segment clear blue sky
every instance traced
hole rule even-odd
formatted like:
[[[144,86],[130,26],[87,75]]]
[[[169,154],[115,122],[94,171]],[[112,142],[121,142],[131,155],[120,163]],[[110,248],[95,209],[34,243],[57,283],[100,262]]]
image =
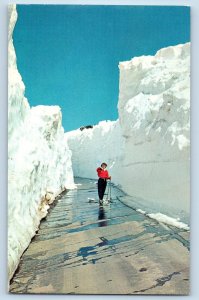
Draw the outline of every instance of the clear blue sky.
[[[63,125],[66,132],[84,125],[95,124],[102,120],[114,120],[118,117],[117,108],[119,85],[119,71],[118,67],[119,61],[124,61],[140,55],[153,55],[160,48],[190,41],[190,11],[189,7],[165,6],[106,6],[44,5],[17,5],[18,19],[14,32],[14,43],[17,56],[18,67],[26,87],[25,94],[31,106],[40,105],[58,105],[62,108],[63,120]]]

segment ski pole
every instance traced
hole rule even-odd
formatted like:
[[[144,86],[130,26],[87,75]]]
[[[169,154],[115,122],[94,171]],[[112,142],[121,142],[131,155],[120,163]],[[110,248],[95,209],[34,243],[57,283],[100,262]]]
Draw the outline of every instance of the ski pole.
[[[109,182],[109,200],[111,200],[111,179]]]
[[[111,200],[111,180],[109,183],[109,200]]]
[[[109,184],[108,182],[107,187],[106,200],[108,203],[109,199],[109,192],[110,186],[109,188]]]

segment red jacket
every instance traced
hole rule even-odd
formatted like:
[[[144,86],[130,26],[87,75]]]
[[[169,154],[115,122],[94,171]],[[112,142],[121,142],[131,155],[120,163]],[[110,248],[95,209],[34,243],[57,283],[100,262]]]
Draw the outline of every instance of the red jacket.
[[[99,178],[108,179],[110,179],[111,178],[108,173],[108,171],[103,169],[99,167],[98,167],[96,171],[97,171],[98,175]]]

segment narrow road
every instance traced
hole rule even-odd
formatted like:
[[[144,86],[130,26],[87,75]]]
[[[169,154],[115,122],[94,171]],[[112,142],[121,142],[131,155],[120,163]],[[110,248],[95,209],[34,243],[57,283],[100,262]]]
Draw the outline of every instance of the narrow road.
[[[189,293],[189,232],[166,226],[148,218],[123,204],[118,198],[125,196],[117,187],[112,188],[112,203],[99,210],[98,202],[89,199],[97,199],[97,191],[96,184],[94,180],[75,178],[78,185],[78,190],[72,190],[64,194],[58,199],[54,203],[45,219],[41,223],[39,230],[22,257],[18,268],[12,280],[10,287],[10,293],[69,294],[166,294],[185,295]]]

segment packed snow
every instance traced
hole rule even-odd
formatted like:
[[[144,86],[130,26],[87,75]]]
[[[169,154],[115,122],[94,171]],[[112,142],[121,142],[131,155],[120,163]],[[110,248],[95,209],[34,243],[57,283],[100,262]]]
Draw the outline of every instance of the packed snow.
[[[78,130],[66,134],[66,139],[72,152],[72,161],[75,176],[91,178],[97,178],[96,169],[103,161],[107,162],[113,182],[131,197],[126,197],[127,204],[134,208],[141,209],[157,219],[160,214],[167,216],[173,220],[164,217],[163,220],[181,228],[180,220],[189,223],[190,190],[189,192],[190,182],[189,172],[190,164],[189,158],[190,152],[190,139],[189,135],[190,127],[190,43],[160,49],[154,56],[146,56],[136,57],[129,61],[119,63],[120,75],[118,110],[120,120],[102,122],[90,129]],[[189,228],[185,223],[184,228]]]
[[[176,219],[172,218],[160,213],[157,213],[153,214],[147,214],[147,216],[158,221],[158,222],[167,224],[172,226],[175,227],[186,230],[190,230],[190,227],[186,224],[182,222],[179,221],[179,218]]]
[[[17,267],[21,256],[24,251],[28,246],[38,227],[41,219],[46,215],[50,204],[61,191],[74,187],[71,159],[71,153],[66,142],[64,140],[64,130],[61,123],[62,117],[59,106],[39,106],[31,108],[26,98],[24,97],[25,87],[17,68],[16,58],[12,36],[13,31],[17,18],[16,5],[9,5],[9,28],[8,61],[8,269],[8,277],[11,278]]]
[[[124,159],[122,162],[122,168],[126,176],[121,178],[121,185],[124,191],[141,199],[146,206],[173,216],[184,217],[189,216],[190,195],[189,186],[189,171],[190,139],[189,135],[190,129],[190,43],[166,48],[160,50],[153,56],[146,56],[136,57],[128,62],[123,62],[119,64],[120,72],[120,80],[118,110],[122,133],[125,140],[125,150]]]
[[[175,219],[161,213],[147,213],[141,209],[136,209],[136,211],[142,214],[143,214],[148,217],[156,220],[161,223],[162,223],[185,230],[190,230],[190,227],[186,224],[182,222],[180,222],[179,218]]]
[[[66,144],[68,142],[69,147],[72,151],[72,163],[74,175],[79,177],[90,178],[96,178],[96,168],[100,166],[103,161],[107,163],[111,173],[117,174],[117,170],[115,170],[116,162],[120,161],[122,156],[124,144],[124,139],[121,134],[121,130],[120,125],[118,120],[116,121],[102,121],[97,125],[92,128],[81,130],[79,129],[65,133]]]

